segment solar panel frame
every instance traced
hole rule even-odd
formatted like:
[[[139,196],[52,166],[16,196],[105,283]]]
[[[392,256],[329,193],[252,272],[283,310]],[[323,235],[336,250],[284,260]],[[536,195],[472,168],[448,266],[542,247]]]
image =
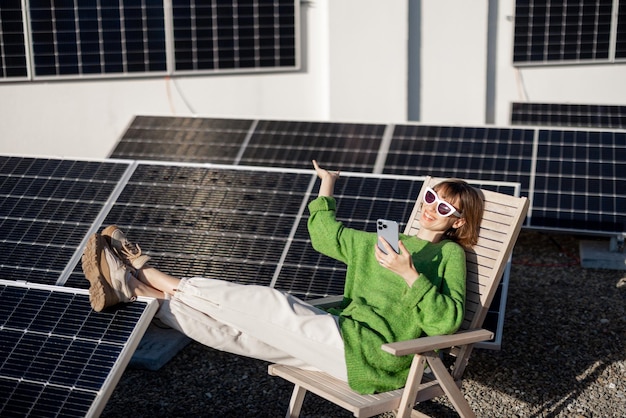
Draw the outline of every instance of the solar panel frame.
[[[4,303],[0,307],[0,349],[2,353],[0,367],[0,416],[57,416],[94,417],[99,416],[158,307],[158,302],[153,299],[139,298],[135,303],[121,306],[117,309],[99,313],[92,311],[88,298],[88,292],[83,290],[4,280],[0,279],[0,294]]]

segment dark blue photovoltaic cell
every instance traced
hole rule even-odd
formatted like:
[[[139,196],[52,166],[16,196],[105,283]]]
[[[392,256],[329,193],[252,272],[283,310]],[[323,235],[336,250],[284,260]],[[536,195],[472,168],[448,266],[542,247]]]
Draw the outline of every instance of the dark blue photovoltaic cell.
[[[209,2],[197,0],[176,0],[172,2],[131,0],[89,2],[34,0],[26,2],[28,22],[23,22],[24,11],[20,0],[5,0],[0,9],[0,79],[26,77],[30,74],[37,77],[119,75],[177,72],[209,72],[255,70],[298,69],[298,8],[294,0],[248,0]],[[166,28],[173,43],[172,60],[173,68],[169,68],[166,47]],[[33,63],[29,64],[26,58],[28,50],[32,50]],[[166,17],[172,14],[172,27],[166,27]],[[31,45],[26,46],[25,40],[30,40]]]
[[[335,167],[344,171],[363,172],[373,172],[385,130],[386,125],[281,121],[259,121],[256,125],[250,120],[194,118],[151,117],[137,116],[112,153],[113,158],[227,164],[308,169],[312,167],[311,160],[316,159],[329,167]]]
[[[21,78],[28,76],[27,67],[25,42],[22,9],[22,5],[20,0],[3,0],[0,10],[0,79]]]
[[[154,257],[152,264],[177,277],[201,276],[219,278],[244,283],[252,283],[269,285],[304,200],[312,178],[312,173],[305,174],[204,168],[200,167],[173,167],[157,165],[140,165],[135,171],[106,218],[104,225],[115,224],[128,231],[130,239],[138,242],[144,251]]]
[[[127,164],[13,157],[0,157],[0,227],[2,234],[0,241],[0,278],[10,280],[22,280],[44,284],[55,284],[64,270],[125,172],[129,168]]]
[[[151,160],[227,164],[234,164],[237,156],[252,126],[253,120],[194,118],[156,117],[142,116],[137,115],[112,153],[110,158]]]
[[[587,127],[613,129],[626,129],[626,106],[594,105],[558,104],[542,103],[512,103],[511,122],[514,125],[529,125],[563,127]]]
[[[316,159],[326,167],[343,171],[364,172],[373,172],[385,130],[385,125],[312,122],[278,121],[259,121],[240,161],[242,165],[285,167],[308,169],[312,167],[311,160]]]
[[[534,130],[517,129],[460,127],[425,126],[396,125],[383,172],[387,174],[420,175],[431,175],[437,177],[454,177],[487,181],[517,182],[521,184],[522,195],[528,196],[530,186],[532,166]]]
[[[141,302],[120,306],[116,311],[97,313],[91,310],[88,295],[59,291],[12,286],[1,284],[0,292],[0,357],[0,416],[59,416],[84,417],[96,400],[103,397],[102,389],[115,364],[120,361],[120,357],[146,307],[145,303]]]
[[[175,70],[180,71],[205,70],[210,71],[255,68],[275,68],[286,67],[295,68],[297,64],[296,53],[296,10],[293,0],[240,0],[236,2],[208,2],[193,0],[172,0],[175,58]]]
[[[534,226],[569,230],[584,229],[592,231],[611,231],[626,232],[626,133],[607,132],[557,131],[541,130],[539,134],[539,144],[533,200],[532,221]]]
[[[610,208],[621,206],[620,196],[613,192],[598,197],[601,209],[585,223],[572,222],[572,213],[585,206],[579,202],[586,197],[576,195],[571,182],[580,182],[584,167],[572,172],[573,165],[558,163],[562,152],[565,159],[568,152],[589,154],[591,160],[599,159],[594,154],[603,153],[602,158],[618,161],[623,149],[618,136],[616,142],[605,132],[599,138],[601,146],[589,146],[583,141],[568,145],[552,144],[549,151],[538,143],[539,130],[485,127],[356,124],[323,122],[283,121],[248,121],[217,119],[137,117],[114,153],[114,157],[178,161],[215,162],[238,165],[311,169],[311,159],[317,159],[324,167],[345,172],[383,173],[396,175],[454,177],[480,181],[503,181],[521,184],[521,195],[533,200],[535,170],[542,160],[551,162],[550,167],[541,169],[560,181],[557,191],[560,201],[558,205],[552,204],[538,215],[536,224],[532,214],[527,219],[525,226],[562,229],[559,225],[571,225],[567,230],[613,233],[625,230],[623,217],[614,213]],[[623,118],[620,106],[600,106],[564,105],[557,109],[566,113],[551,116],[565,123],[587,123],[595,125],[613,125]],[[541,116],[544,108],[529,110]],[[388,148],[385,140],[388,132],[392,132]],[[572,131],[584,135],[595,135],[588,131]],[[608,170],[612,164],[602,164],[603,170]],[[609,208],[607,219],[603,219],[605,208]],[[587,169],[594,170],[594,162]],[[527,111],[529,105],[519,111]],[[544,173],[539,172],[539,181]],[[561,217],[569,220],[563,223]]]
[[[30,20],[35,76],[85,75],[94,74],[116,74],[146,72],[162,72],[166,70],[164,9],[162,0],[148,4],[138,0],[127,0],[120,2],[72,2],[64,1],[51,3],[44,0],[31,0],[29,4]]]
[[[518,63],[531,63],[592,60],[605,60],[609,58],[613,5],[613,0],[600,0],[592,2],[547,2],[540,0],[516,0],[513,62]],[[620,10],[624,2],[620,0]]]
[[[626,58],[626,3],[624,0],[620,0],[618,13],[616,33],[616,45],[615,58]]]

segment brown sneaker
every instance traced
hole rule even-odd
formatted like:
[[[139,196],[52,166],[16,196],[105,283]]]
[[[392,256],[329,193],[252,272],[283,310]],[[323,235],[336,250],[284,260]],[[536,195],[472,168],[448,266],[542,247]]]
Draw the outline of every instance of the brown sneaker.
[[[96,233],[91,236],[88,241],[81,260],[82,264],[82,268],[85,276],[90,283],[89,293],[91,305],[94,310],[99,312],[108,307],[120,303],[133,302],[136,298],[131,292],[128,286],[128,281],[131,277],[131,273],[121,260],[117,258],[107,244],[105,238]]]
[[[125,263],[136,269],[140,269],[150,260],[150,256],[143,254],[138,244],[130,242],[122,231],[115,225],[110,225],[103,230],[101,234],[107,241],[110,246]]]

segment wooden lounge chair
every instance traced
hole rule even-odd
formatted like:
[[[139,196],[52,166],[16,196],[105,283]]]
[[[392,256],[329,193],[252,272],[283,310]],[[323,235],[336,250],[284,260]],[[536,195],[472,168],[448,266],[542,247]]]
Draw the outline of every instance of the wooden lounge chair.
[[[528,209],[528,200],[524,197],[516,197],[482,189],[485,202],[485,210],[481,224],[479,242],[472,250],[466,251],[467,261],[467,286],[465,318],[460,330],[453,335],[431,336],[383,345],[382,349],[397,356],[414,355],[405,388],[372,395],[361,395],[351,390],[347,383],[322,372],[302,370],[298,368],[274,364],[269,366],[269,374],[281,377],[295,384],[286,417],[298,417],[307,391],[312,392],[352,412],[355,417],[368,417],[395,410],[398,417],[427,416],[412,408],[418,403],[445,394],[461,417],[475,417],[460,389],[462,377],[475,343],[487,341],[493,338],[493,332],[481,328],[517,238]],[[426,186],[433,186],[441,180],[427,177],[404,232],[413,235],[418,231],[422,198]],[[444,365],[442,352],[452,356],[454,364],[449,369]],[[433,373],[424,373],[426,362]]]

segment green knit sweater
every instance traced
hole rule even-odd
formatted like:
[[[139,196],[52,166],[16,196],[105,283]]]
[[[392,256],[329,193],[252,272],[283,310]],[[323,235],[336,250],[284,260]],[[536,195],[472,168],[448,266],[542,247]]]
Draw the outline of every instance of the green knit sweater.
[[[464,316],[466,264],[464,250],[457,244],[449,240],[433,243],[414,237],[403,235],[399,237],[412,255],[414,266],[421,275],[411,287],[398,275],[380,266],[375,257],[376,234],[347,228],[335,218],[336,200],[331,197],[318,197],[309,204],[310,217],[308,227],[313,247],[321,253],[345,263],[347,268],[343,302],[339,308],[329,310],[333,314],[338,315],[344,344],[349,386],[360,393],[371,393],[392,390],[404,386],[412,356],[397,357],[382,350],[381,344],[416,338],[425,335],[441,335],[455,332],[461,324]]]

